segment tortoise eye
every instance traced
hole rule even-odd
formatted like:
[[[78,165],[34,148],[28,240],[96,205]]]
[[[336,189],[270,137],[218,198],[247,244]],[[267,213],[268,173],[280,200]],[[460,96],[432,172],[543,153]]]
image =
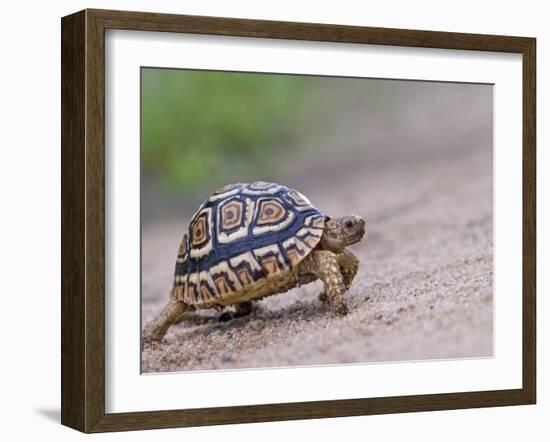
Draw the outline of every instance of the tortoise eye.
[[[346,228],[350,228],[353,227],[353,222],[350,220],[349,220],[345,222],[345,226]]]

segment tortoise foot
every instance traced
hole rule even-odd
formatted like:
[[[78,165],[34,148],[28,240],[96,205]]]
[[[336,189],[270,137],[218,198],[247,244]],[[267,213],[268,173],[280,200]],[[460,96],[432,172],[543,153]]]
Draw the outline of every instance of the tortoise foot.
[[[344,303],[339,303],[337,304],[332,306],[332,310],[335,315],[340,317],[345,316],[349,313],[349,310],[346,304]]]
[[[225,312],[220,315],[219,320],[221,322],[226,322],[232,319],[250,315],[254,310],[254,306],[253,302],[249,301],[245,301],[235,305],[235,311],[231,312],[232,311]]]
[[[233,312],[225,312],[221,314],[218,319],[219,322],[227,322],[233,319],[234,319],[235,315]]]

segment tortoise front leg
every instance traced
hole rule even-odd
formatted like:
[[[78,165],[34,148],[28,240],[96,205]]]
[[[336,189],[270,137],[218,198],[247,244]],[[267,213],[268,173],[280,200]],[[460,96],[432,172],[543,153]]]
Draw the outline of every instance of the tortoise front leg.
[[[180,315],[184,313],[188,306],[182,301],[177,301],[171,299],[156,319],[147,325],[144,332],[144,342],[158,341],[162,340],[168,329]]]
[[[351,252],[345,249],[342,252],[337,254],[337,260],[339,268],[343,278],[343,283],[346,291],[349,289],[356,274],[359,266],[359,261],[357,257]],[[326,292],[324,291],[319,295],[319,299],[323,302],[327,302],[328,298]]]
[[[334,252],[323,250],[312,251],[311,258],[314,264],[313,272],[324,284],[324,293],[329,304],[334,313],[341,315],[347,314],[348,310],[344,300],[344,294],[346,290],[343,276],[338,263],[338,256]]]
[[[359,261],[357,257],[351,252],[345,249],[338,255],[338,262],[344,281],[345,289],[348,291],[358,270],[359,265]]]

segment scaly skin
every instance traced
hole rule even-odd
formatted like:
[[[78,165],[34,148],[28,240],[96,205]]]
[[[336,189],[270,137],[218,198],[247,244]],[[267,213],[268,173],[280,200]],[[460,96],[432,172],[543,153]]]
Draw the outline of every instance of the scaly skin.
[[[348,311],[344,301],[344,294],[346,290],[342,273],[338,264],[338,255],[332,251],[326,250],[314,250],[311,254],[310,261],[314,261],[312,270],[317,277],[324,283],[324,292],[328,302],[333,312],[339,315],[345,315]]]
[[[357,272],[359,264],[358,258],[351,252],[346,249],[345,248],[342,252],[336,255],[336,258],[338,266],[343,278],[344,290],[347,291],[350,287],[353,280]],[[319,299],[323,302],[329,301],[326,290],[325,290],[319,295]]]
[[[147,326],[144,335],[144,342],[161,341],[167,330],[180,315],[188,309],[215,308],[219,309],[231,305],[236,305],[235,313],[222,314],[220,320],[229,320],[235,317],[244,316],[252,313],[252,301],[287,291],[295,287],[312,282],[318,279],[324,283],[324,291],[320,296],[321,300],[328,302],[333,312],[338,315],[345,315],[348,311],[344,298],[344,294],[349,288],[357,272],[359,261],[346,247],[359,241],[363,238],[365,231],[365,222],[358,216],[353,215],[334,219],[327,219],[321,240],[315,249],[295,267],[274,277],[250,286],[226,298],[217,300],[217,304],[208,304],[189,306],[182,301],[171,300],[158,317]]]
[[[156,319],[149,324],[146,328],[143,337],[145,342],[156,341],[161,341],[166,332],[176,319],[187,310],[188,306],[184,302],[176,301],[171,299],[163,310]]]

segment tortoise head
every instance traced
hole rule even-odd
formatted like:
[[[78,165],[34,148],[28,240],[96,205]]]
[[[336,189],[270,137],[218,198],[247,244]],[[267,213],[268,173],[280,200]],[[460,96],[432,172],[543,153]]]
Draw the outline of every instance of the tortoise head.
[[[336,218],[327,217],[325,221],[325,229],[321,240],[321,244],[324,249],[331,250],[335,252],[338,252],[350,245],[358,242],[362,239],[365,233],[365,228],[366,224],[363,218],[354,214]]]

